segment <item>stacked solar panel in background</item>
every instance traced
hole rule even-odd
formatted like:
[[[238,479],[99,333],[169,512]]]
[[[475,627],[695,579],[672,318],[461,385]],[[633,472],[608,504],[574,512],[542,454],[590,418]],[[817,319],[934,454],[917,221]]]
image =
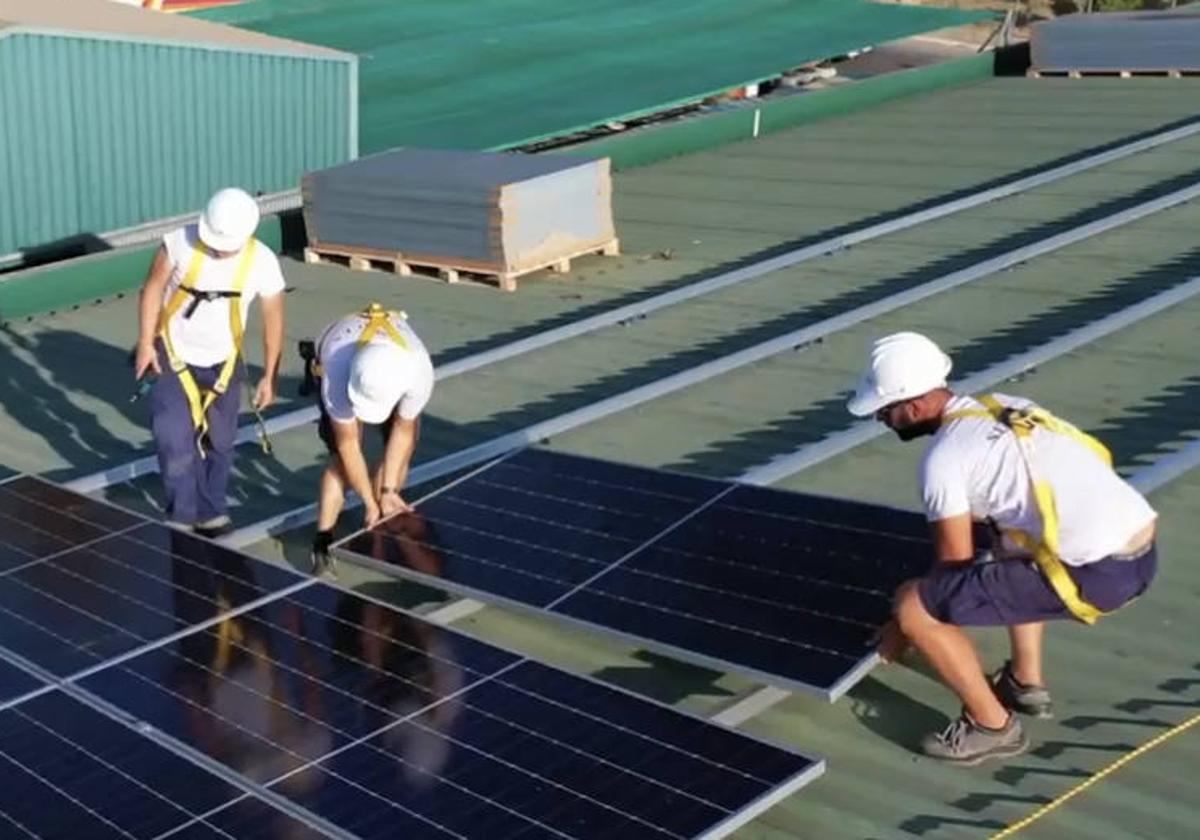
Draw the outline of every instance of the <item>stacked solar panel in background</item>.
[[[929,561],[927,526],[920,515],[888,508],[774,490],[536,450],[525,450],[427,499],[413,515],[394,518],[339,545],[338,551],[353,560],[430,582],[459,593],[500,600],[622,634],[644,644],[696,662],[836,698],[864,674],[872,662],[870,639],[889,617],[893,593],[900,583],[923,572]]]
[[[306,578],[24,476],[0,485],[6,564],[0,575],[0,754],[7,789],[0,791],[0,823],[34,837],[308,837],[720,837],[821,773],[824,764],[596,682],[545,666],[349,592]]]
[[[305,224],[311,246],[396,256],[417,264],[445,265],[495,274],[518,273],[605,246],[615,238],[611,205],[611,179],[608,159],[417,149],[395,149],[306,175],[302,183]]]

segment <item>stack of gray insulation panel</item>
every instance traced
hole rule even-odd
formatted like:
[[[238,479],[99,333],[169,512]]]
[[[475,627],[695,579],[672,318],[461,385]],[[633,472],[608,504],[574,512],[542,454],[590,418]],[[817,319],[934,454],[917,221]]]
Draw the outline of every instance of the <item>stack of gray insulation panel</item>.
[[[1036,71],[1151,72],[1190,71],[1200,70],[1200,7],[1186,7],[1174,10],[1126,13],[1075,14],[1035,24],[1031,36],[1031,65]]]
[[[406,262],[499,274],[518,274],[605,247],[614,240],[610,159],[416,149],[397,149],[305,175],[302,186],[304,215],[310,247],[356,251],[368,256],[394,257]]]

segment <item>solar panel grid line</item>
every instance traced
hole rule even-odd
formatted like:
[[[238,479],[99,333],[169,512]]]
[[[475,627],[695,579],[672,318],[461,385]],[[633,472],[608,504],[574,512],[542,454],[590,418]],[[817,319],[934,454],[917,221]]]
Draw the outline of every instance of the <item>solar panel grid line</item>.
[[[866,628],[874,628],[873,624],[842,615],[764,598],[744,593],[734,593],[711,586],[666,575],[639,569],[629,571],[637,575],[690,588],[726,595],[732,598],[762,605],[776,607],[838,622],[852,624]]]
[[[551,610],[559,604],[621,567],[624,562],[643,551],[684,525],[690,520],[718,502],[725,496],[732,492],[735,488],[731,486],[717,493],[710,499],[689,512],[680,519],[662,530],[640,545],[636,547],[591,577],[579,583],[573,588],[545,606],[545,610]]]
[[[660,547],[661,551],[680,555],[681,557],[722,564],[741,569],[748,570],[795,581],[844,590],[867,596],[891,598],[892,593],[885,590],[850,584],[792,572],[785,572],[766,566],[759,566],[741,561],[670,547]]]
[[[521,656],[518,662],[514,662],[513,666],[527,663],[553,670],[580,682],[590,684],[660,709],[666,712],[688,718],[698,723],[711,723],[704,718],[686,709],[678,709],[652,697],[646,697],[620,685],[608,682],[586,673],[566,672]],[[396,606],[381,598],[365,591],[351,590],[339,582],[321,581],[322,588],[349,593],[362,600],[368,601],[391,610],[398,610]],[[754,741],[791,753],[795,748],[771,738],[755,735]],[[465,628],[454,628],[451,632],[480,643],[491,646],[491,642]],[[634,731],[613,722],[575,710],[580,713],[613,727],[635,734]],[[734,772],[742,773],[738,768],[718,762],[718,765]],[[698,754],[691,754],[698,759],[712,764],[712,759]],[[742,735],[730,727],[718,727],[733,734]],[[418,620],[423,620],[418,616],[412,616]],[[506,672],[514,669],[505,667]]]
[[[108,826],[118,834],[131,840],[138,840],[134,835],[126,831],[60,787],[42,777],[34,771],[23,764],[13,759],[0,747],[0,760],[9,763],[22,772],[37,779],[61,797],[87,813],[97,821]]]
[[[146,738],[200,767],[207,770],[237,788],[272,805],[277,809],[298,819],[328,836],[342,840],[357,840],[354,836],[315,814],[310,813],[291,802],[287,798],[275,793],[182,742],[138,721],[118,706],[72,684],[63,682],[59,687],[69,696],[140,734]]]
[[[550,438],[784,352],[797,349],[868,320],[947,291],[1189,201],[1200,195],[1199,183],[1016,249],[922,284],[860,306],[824,320],[559,415],[419,465],[428,468],[430,478],[439,477]],[[306,505],[255,527],[232,543],[242,545],[312,521],[316,505]]]
[[[33,725],[44,731],[54,738],[86,755],[97,763],[102,765],[114,774],[121,777],[134,786],[144,791],[151,796],[179,809],[194,819],[200,819],[197,815],[192,813],[179,803],[168,799],[160,793],[106,760],[102,757],[92,752],[82,745],[66,739],[59,733],[19,709],[14,712]],[[225,807],[230,803],[223,803],[217,810]],[[0,754],[4,746],[0,743]]]
[[[140,524],[142,518],[107,502],[97,502],[86,497],[66,491],[53,483],[32,475],[20,475],[12,477],[11,483],[7,483],[0,490],[7,496],[14,496],[59,518],[64,517],[87,525],[111,528],[114,518],[118,521],[125,521],[129,524]],[[81,501],[94,513],[94,518],[89,518],[80,511],[73,511],[47,503],[46,499],[22,490],[26,485],[36,485],[42,493],[50,492],[75,501]]]
[[[196,631],[210,628],[284,597],[289,596],[316,583],[315,578],[296,583],[286,589],[266,595],[254,601],[222,613],[202,623],[190,626],[167,636],[148,642],[142,646],[99,663],[69,676],[65,681],[78,682],[104,669],[121,664],[145,653],[173,643]]]
[[[477,711],[482,715],[504,723],[509,726],[513,726],[526,732],[536,739],[547,739],[547,736],[541,734],[520,726],[509,721],[502,721],[496,716],[491,714],[484,709],[478,707]],[[622,771],[638,777],[654,785],[662,785],[662,783],[628,769],[619,768],[611,762],[599,757],[600,762],[610,766],[614,769],[622,769]],[[591,715],[584,715],[590,719],[595,723],[620,729],[628,734],[641,738],[646,737],[627,729],[618,726]],[[516,690],[530,697],[531,700],[535,699],[546,702],[555,703],[552,699],[538,697],[517,686],[511,686]],[[685,791],[670,788],[671,792],[677,795],[700,802],[704,801]],[[348,747],[361,743],[365,740],[369,740],[375,737],[381,732],[386,730],[382,728],[379,732],[366,736],[362,739],[346,746]],[[565,749],[575,752],[581,752],[575,748],[562,742],[554,741],[554,739],[549,739]],[[488,677],[488,679],[495,679],[500,682],[505,682],[501,678],[504,672],[502,671]],[[736,768],[721,765],[725,769],[734,772],[742,772]],[[513,666],[529,661],[524,658],[513,663]],[[692,755],[695,759],[708,762],[708,760],[700,756]],[[419,711],[412,714],[413,718],[419,717],[421,712]],[[670,746],[660,742],[653,742],[660,746]],[[566,709],[566,707],[561,704],[556,703],[554,704]],[[756,779],[764,783],[769,783],[764,779]],[[336,617],[325,614],[326,618],[334,618]],[[373,667],[366,663],[360,663],[367,667]],[[452,697],[443,698],[443,702],[446,700],[453,699]],[[341,691],[333,686],[329,686],[336,691]],[[554,784],[553,780],[547,780],[549,783]],[[299,772],[301,768],[297,768],[294,772]],[[420,723],[416,723],[417,727],[422,725]],[[464,705],[470,706],[470,702]],[[290,632],[285,629],[285,633]],[[468,688],[475,687],[470,685]],[[397,721],[401,723],[406,721]],[[477,682],[475,685],[481,684]],[[319,613],[319,611],[315,610],[314,611]]]
[[[220,544],[235,548],[247,546],[278,533],[315,521],[317,510],[317,503],[311,503],[240,528],[216,541]],[[442,469],[438,461],[415,465],[410,471],[406,483],[406,488],[415,487],[453,473],[455,469]],[[515,454],[516,450],[498,454],[493,460],[475,465],[465,473],[432,492],[418,501],[440,493]],[[343,505],[343,512],[355,509],[361,505],[361,499],[352,491],[347,491]]]
[[[124,535],[141,527],[141,523],[123,530],[102,535],[81,543],[64,548],[47,555],[39,556],[24,563],[0,571],[0,577],[25,570],[30,567],[46,561],[51,561],[57,558],[82,549],[86,549],[97,544],[108,540],[115,536]]]
[[[37,696],[56,691],[111,720],[126,729],[150,741],[186,762],[203,770],[242,791],[248,796],[274,805],[276,809],[318,830],[322,836],[355,840],[352,836],[315,816],[306,813],[268,791],[257,791],[249,780],[187,746],[157,732],[151,727],[144,725],[122,709],[67,681],[59,679],[30,661],[0,646],[0,660],[14,664],[50,684],[47,691],[39,692]],[[213,809],[214,814],[228,807],[233,803],[224,803],[220,808]],[[14,706],[8,710],[24,715]],[[208,824],[209,829],[221,831]]]
[[[36,840],[40,840],[39,836],[35,834],[29,829],[22,824],[0,811],[0,819],[20,831],[22,835]]]
[[[1020,193],[1120,159],[1184,139],[1200,132],[1200,121],[1192,121],[1122,144],[1113,145],[1097,153],[986,189],[853,231],[729,272],[527,337],[439,367],[436,375],[442,380],[609,326],[616,325],[654,311],[761,275],[858,244]],[[67,486],[81,492],[90,493],[117,482],[131,480],[157,470],[157,458],[149,456],[71,481]],[[306,407],[267,419],[267,433],[272,434],[317,421],[318,413],[315,407]],[[250,424],[237,430],[236,444],[242,444],[258,439],[255,426]]]
[[[826,689],[792,679],[755,667],[714,656],[707,655],[688,648],[622,630],[597,622],[560,613],[553,613],[554,621],[565,621],[614,640],[657,652],[680,661],[690,662],[725,673],[735,672],[766,683],[779,685],[832,702],[842,695],[849,688]],[[436,576],[406,569],[404,577],[431,587],[451,592],[458,596],[508,607],[545,618],[546,611],[521,600],[497,594],[488,590],[457,584]],[[354,554],[352,560],[356,564],[388,574],[395,575],[395,566],[360,554]],[[851,672],[858,674],[862,666],[861,660],[856,660]]]
[[[338,748],[315,759],[302,764],[282,775],[264,783],[269,788],[299,773],[315,767],[340,779],[346,783],[385,803],[390,807],[400,807],[367,788],[345,777],[321,767],[339,754],[356,747],[363,746],[389,759],[405,763],[401,758],[392,753],[373,746],[369,742],[385,734],[395,727],[406,723],[426,730],[433,734],[438,734],[422,725],[418,720],[423,713],[434,710],[440,704],[450,702],[461,695],[466,695],[484,683],[500,677],[504,672],[527,661],[521,658],[495,674],[483,676],[455,692],[410,713],[407,717],[395,719],[373,731],[350,741]],[[454,787],[471,797],[479,798],[524,820],[538,824],[527,816],[471,791],[451,780],[435,776],[438,782]],[[512,769],[539,780],[551,786],[566,791],[570,790],[554,780],[529,771],[512,764],[500,761]],[[497,761],[496,757],[449,737],[448,740],[461,747],[488,757],[491,761]],[[439,826],[410,809],[403,809],[411,815],[445,831],[445,826]],[[481,714],[509,726],[514,725],[479,708]],[[608,804],[585,797],[599,807],[614,811]],[[559,836],[567,836],[548,826],[541,826]],[[426,773],[423,768],[409,764],[411,768],[419,773]],[[677,794],[702,801],[682,791],[672,791]],[[653,825],[639,820],[648,829],[658,831]],[[539,739],[546,737],[525,729]],[[626,818],[637,820],[634,816],[626,814]],[[583,796],[579,792],[572,791],[572,795]],[[567,749],[575,749],[568,745],[560,744]],[[271,698],[263,696],[269,702],[276,702]],[[653,781],[644,776],[644,781]],[[238,726],[233,721],[231,725]]]
[[[407,716],[392,719],[386,724],[337,748],[314,759],[306,759],[303,755],[292,753],[298,758],[303,760],[302,764],[264,783],[264,787],[269,789],[302,772],[317,767],[347,750],[363,745],[370,746],[367,742],[384,734],[397,726],[410,722],[421,714],[431,711],[437,706],[467,692],[478,685],[494,678],[497,674],[483,676],[453,693],[442,697],[412,712]],[[389,801],[369,789],[345,777],[327,770],[323,770],[331,775],[392,807],[402,810],[414,818],[443,832],[445,828],[421,814]],[[226,722],[253,737],[257,737],[234,721],[224,718]],[[278,749],[290,752],[285,746],[274,744]],[[154,684],[140,675],[134,674],[138,679]],[[505,668],[510,668],[520,663],[519,659]],[[272,698],[264,696],[270,702],[278,702]],[[181,700],[188,702],[187,698],[176,695]],[[313,718],[314,722],[321,723],[320,719]],[[475,795],[463,788],[469,795]],[[214,716],[221,717],[210,711]]]
[[[455,527],[467,532],[480,534],[490,539],[520,547],[542,550],[590,563],[598,563],[595,559],[586,555],[560,548],[546,548],[536,543],[513,536],[492,532],[466,525],[456,523]],[[586,536],[606,537],[607,535],[600,532],[554,522],[548,519],[510,512],[468,501],[455,499],[453,503],[493,512],[502,512],[515,519],[560,527],[564,530],[570,530]]]
[[[875,571],[888,564],[893,578],[925,552],[927,540],[913,536],[926,530],[912,511],[814,498],[816,506],[777,502],[788,494],[664,471],[654,471],[535,450],[524,450],[500,471],[485,471],[434,507],[419,506],[415,516],[428,519],[429,537],[402,525],[381,525],[376,535],[342,541],[335,547],[356,562],[471,598],[500,603],[572,623],[679,658],[834,699],[870,669],[869,638],[890,608],[891,586],[876,582]],[[516,583],[561,580],[562,575],[545,571],[544,556],[501,550],[478,559],[506,577],[494,579],[461,561],[454,515],[471,509],[448,504],[494,497],[493,519],[482,526],[502,533],[529,496],[537,504],[569,515],[563,522],[549,519],[536,544],[552,549],[582,521],[592,533],[605,533],[627,509],[606,507],[587,495],[557,509],[556,491],[543,492],[563,480],[575,489],[598,469],[623,471],[623,481],[591,482],[592,487],[632,494],[650,474],[659,480],[701,481],[704,488],[719,488],[720,498],[695,496],[663,518],[667,526],[553,597]],[[844,551],[818,547],[837,530],[874,537],[877,544],[859,546],[865,556],[856,560]],[[822,558],[799,574],[753,561],[757,556],[796,557],[802,569],[805,558]],[[442,557],[430,574],[408,562],[408,545]],[[853,594],[853,609],[828,608],[823,591]],[[842,528],[849,507],[873,525]],[[815,656],[825,659],[778,671],[784,660]],[[722,523],[731,514],[741,517],[744,527],[729,529]],[[862,568],[849,576],[841,569],[847,561]],[[673,630],[652,624],[664,618]],[[516,491],[536,487],[533,496]],[[697,645],[696,635],[713,637]],[[805,671],[811,675],[802,679],[791,675]]]
[[[81,644],[49,628],[0,604],[0,611],[42,634],[56,639],[69,648],[102,661],[89,667],[73,670],[72,679],[81,679],[110,664],[127,660],[149,649],[169,643],[186,635],[198,626],[205,627],[214,625],[273,600],[279,593],[269,592],[240,605],[221,610],[219,603],[215,614],[197,624],[186,622],[187,626],[162,636],[149,639],[141,637],[135,632],[76,603],[59,597],[52,591],[35,585],[14,575],[4,579],[65,608],[66,612],[55,617],[61,621],[66,617],[82,616],[95,624],[109,629],[114,638],[126,637],[138,642],[125,652],[102,658],[88,645]],[[54,569],[66,577],[78,579],[86,585],[132,603],[177,625],[182,618],[96,581],[50,561],[46,567],[38,563],[37,570]],[[312,585],[316,579],[296,577],[296,581],[283,589],[283,593],[291,593]],[[145,575],[141,569],[127,566],[133,573],[159,580],[152,575]],[[171,582],[174,591],[190,591]],[[211,599],[193,592],[198,598]],[[104,608],[111,609],[113,604],[107,603]]]
[[[316,766],[325,762],[330,758],[347,749],[361,744],[381,734],[398,725],[411,722],[425,711],[468,691],[489,680],[496,674],[483,676],[451,695],[443,697],[424,708],[416,710],[405,717],[391,722],[375,731],[368,734],[345,745],[344,749],[339,749],[304,764],[280,778],[285,778],[300,772],[310,766]],[[351,780],[338,776],[343,781],[356,787],[361,787]],[[266,783],[269,788],[279,780],[274,780]],[[517,665],[526,660],[520,660],[510,665]],[[372,792],[364,788],[364,792],[374,796]],[[607,805],[597,802],[598,806],[607,808]],[[140,675],[134,674],[135,678],[144,679]],[[232,725],[238,727],[236,722],[228,721]],[[553,780],[545,780],[549,783],[553,783]],[[321,772],[330,772],[325,769]],[[186,702],[186,698],[180,698]]]

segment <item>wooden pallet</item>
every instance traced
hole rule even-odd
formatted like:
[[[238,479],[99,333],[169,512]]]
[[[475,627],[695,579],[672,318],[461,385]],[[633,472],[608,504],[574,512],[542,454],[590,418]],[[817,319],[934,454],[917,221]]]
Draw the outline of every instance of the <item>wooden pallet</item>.
[[[593,254],[609,256],[619,255],[619,241],[615,238],[603,244],[583,249],[511,271],[497,271],[494,266],[467,260],[449,260],[366,248],[314,243],[304,249],[304,261],[311,264],[328,262],[345,265],[356,271],[385,270],[401,276],[435,277],[449,283],[456,283],[466,279],[494,282],[503,291],[516,291],[517,278],[547,268],[556,273],[569,273],[572,259]]]
[[[1031,78],[1044,78],[1063,77],[1075,79],[1086,78],[1134,78],[1148,77],[1167,78],[1200,77],[1200,70],[1183,70],[1177,69],[1161,70],[1049,70],[1030,68],[1025,75]]]

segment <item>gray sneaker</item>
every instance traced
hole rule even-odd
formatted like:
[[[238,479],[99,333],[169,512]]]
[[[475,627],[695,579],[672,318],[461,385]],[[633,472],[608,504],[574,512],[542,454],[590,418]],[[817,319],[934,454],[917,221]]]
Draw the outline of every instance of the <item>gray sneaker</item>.
[[[1022,714],[1044,719],[1053,718],[1053,703],[1049,692],[1044,686],[1023,684],[1017,680],[1012,671],[1011,661],[1006,661],[1005,665],[993,676],[992,685],[1000,701],[1008,708]]]
[[[944,731],[927,735],[922,742],[922,750],[928,756],[959,765],[975,765],[987,759],[1014,756],[1026,750],[1030,744],[1016,715],[1010,715],[1008,723],[1002,729],[994,730],[979,726],[964,709],[959,718],[951,722]]]

